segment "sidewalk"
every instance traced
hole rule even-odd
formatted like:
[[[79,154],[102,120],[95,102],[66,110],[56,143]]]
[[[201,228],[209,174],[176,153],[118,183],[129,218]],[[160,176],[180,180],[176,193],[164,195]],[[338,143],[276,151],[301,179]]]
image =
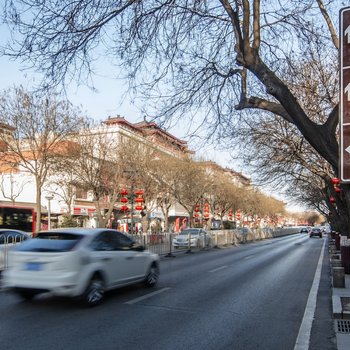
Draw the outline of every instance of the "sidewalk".
[[[332,300],[333,314],[334,324],[337,342],[337,350],[350,350],[350,275],[345,273],[345,288],[334,288],[332,285]]]

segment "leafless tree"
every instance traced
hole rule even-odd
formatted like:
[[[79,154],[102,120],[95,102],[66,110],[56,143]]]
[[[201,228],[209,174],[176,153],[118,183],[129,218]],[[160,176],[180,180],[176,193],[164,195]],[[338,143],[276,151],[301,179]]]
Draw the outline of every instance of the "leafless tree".
[[[245,199],[247,195],[248,190],[243,188],[239,187],[233,183],[231,178],[220,169],[219,171],[214,171],[211,175],[211,185],[208,190],[207,197],[210,204],[211,211],[212,215],[219,217],[222,225],[224,218],[228,216],[232,209],[233,218],[237,210],[241,210],[245,209]]]
[[[7,0],[6,15],[8,23],[17,34],[5,49],[6,53],[27,62],[44,72],[54,86],[77,77],[87,83],[94,70],[93,62],[105,47],[107,54],[113,55],[130,83],[130,87],[137,87],[146,99],[148,108],[153,99],[159,118],[168,124],[175,123],[182,115],[197,116],[196,125],[205,125],[210,135],[220,135],[227,125],[237,125],[241,120],[250,118],[249,109],[276,115],[295,126],[303,138],[332,166],[332,170],[336,175],[338,164],[338,145],[336,135],[338,119],[338,103],[329,93],[336,90],[338,85],[331,71],[337,71],[337,57],[338,41],[333,22],[337,20],[339,1],[331,0],[325,5],[322,0],[313,1],[285,0],[276,1],[246,0],[221,0],[213,1],[179,0],[148,1],[130,0],[107,1],[93,0],[63,1],[59,3],[52,0]],[[324,68],[316,77],[313,85],[307,84],[310,77],[303,68],[312,67],[314,62],[322,64]],[[306,105],[302,93],[318,97],[313,100],[321,101],[313,106]],[[344,186],[343,203],[350,204],[350,190]],[[292,73],[296,71],[303,73],[295,80]],[[296,89],[301,90],[302,94],[295,94]],[[346,210],[349,219],[349,204]]]
[[[189,225],[193,226],[194,222],[193,217],[195,205],[203,200],[209,192],[210,183],[210,179],[204,168],[196,162],[188,158],[178,162],[177,167],[174,172],[175,177],[170,185],[171,194],[180,205],[185,209],[189,216]]]
[[[161,210],[164,217],[164,229],[167,233],[169,230],[169,214],[171,207],[176,206],[176,199],[173,193],[173,186],[176,181],[177,174],[177,170],[182,159],[163,154],[158,154],[154,161],[149,173],[154,180],[155,187],[157,195],[157,205]]]
[[[124,141],[120,143],[118,148],[119,160],[122,167],[123,186],[128,189],[130,202],[133,201],[135,209],[136,201],[135,191],[140,190],[144,191],[142,197],[144,202],[138,204],[144,208],[140,211],[136,211],[137,215],[141,214],[141,219],[143,230],[148,231],[150,223],[150,216],[157,206],[157,198],[159,194],[159,181],[157,181],[157,176],[158,172],[157,165],[157,151],[153,144],[148,142],[144,138],[136,139],[124,137]]]
[[[3,197],[10,200],[13,206],[15,204],[16,200],[20,195],[22,193],[25,186],[30,183],[30,180],[22,178],[21,176],[21,180],[18,179],[14,173],[10,170],[8,171],[10,172],[3,172],[0,174],[1,178],[0,183],[0,189]]]
[[[48,182],[48,187],[50,194],[54,195],[55,199],[64,204],[66,208],[65,216],[70,220],[72,219],[73,206],[75,195],[75,181],[74,170],[69,167],[67,167],[67,163],[65,162],[58,161],[50,172]]]
[[[105,126],[86,120],[84,124],[81,123],[78,131],[69,135],[66,141],[70,143],[69,152],[61,157],[60,162],[56,164],[57,169],[69,168],[71,181],[67,185],[82,189],[87,192],[91,191],[97,215],[99,227],[105,227],[110,219],[121,188],[121,181],[123,177],[121,164],[119,161],[119,153],[118,142],[115,135],[111,134]]]
[[[57,156],[62,152],[61,145],[62,141],[79,125],[80,117],[77,116],[77,110],[72,107],[69,103],[52,94],[48,95],[33,93],[26,91],[22,88],[18,88],[5,92],[0,98],[0,123],[9,126],[7,133],[0,133],[0,140],[7,147],[1,147],[0,152],[2,163],[6,163],[8,167],[16,169],[19,165],[29,174],[33,176],[35,180],[36,190],[36,230],[40,230],[41,220],[41,194],[42,188],[47,179],[48,172],[57,159]]]

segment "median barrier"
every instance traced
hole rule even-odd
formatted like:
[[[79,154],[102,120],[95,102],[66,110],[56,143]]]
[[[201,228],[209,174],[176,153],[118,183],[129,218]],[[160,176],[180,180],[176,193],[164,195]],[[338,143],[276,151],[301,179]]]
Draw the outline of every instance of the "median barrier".
[[[340,238],[341,238],[339,234],[337,232],[334,237],[335,237],[334,240],[336,248],[336,250],[340,250]]]
[[[344,267],[344,271],[346,274],[350,274],[350,245],[345,245],[340,247],[340,251],[341,257],[342,266]]]
[[[332,269],[333,283],[333,287],[336,288],[345,288],[345,281],[344,268],[342,267],[335,267]]]

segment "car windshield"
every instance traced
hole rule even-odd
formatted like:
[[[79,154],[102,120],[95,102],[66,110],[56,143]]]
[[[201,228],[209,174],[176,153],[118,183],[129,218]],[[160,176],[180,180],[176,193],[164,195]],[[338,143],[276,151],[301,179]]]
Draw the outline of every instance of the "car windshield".
[[[17,251],[36,252],[66,252],[72,250],[85,235],[81,235],[63,232],[40,232],[36,238],[28,240],[16,249]]]
[[[189,235],[189,234],[193,235],[197,235],[199,234],[199,230],[194,229],[190,230],[192,229],[187,229],[183,231],[179,234],[184,235]]]

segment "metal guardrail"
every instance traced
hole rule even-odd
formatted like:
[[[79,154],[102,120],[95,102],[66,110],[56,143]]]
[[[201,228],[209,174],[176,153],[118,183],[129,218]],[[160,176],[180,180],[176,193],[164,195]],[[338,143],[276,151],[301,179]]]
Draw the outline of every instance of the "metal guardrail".
[[[191,245],[175,248],[172,243],[173,239],[179,235],[175,233],[169,233],[149,234],[145,233],[141,235],[134,235],[132,236],[138,243],[143,245],[150,251],[162,256],[172,256],[174,252],[188,252],[202,250],[212,248],[230,246],[237,246],[240,244],[277,237],[298,233],[300,232],[300,228],[296,227],[286,227],[288,228],[274,229],[269,228],[255,229],[247,229],[247,228],[231,230],[222,230],[208,231],[211,237],[209,246],[204,246],[203,242],[199,247],[191,247]],[[190,238],[189,236],[188,242],[190,242]]]
[[[0,271],[1,271],[5,270],[8,266],[8,253],[11,248],[12,247],[18,243],[22,242],[23,240],[23,236],[18,234],[19,235],[13,235],[7,236],[3,234],[0,234]]]
[[[292,234],[299,233],[299,228],[294,228],[272,229],[268,228],[258,229],[253,229],[241,228],[243,229],[227,230],[222,230],[208,231],[211,238],[208,246],[202,243],[198,246],[194,247],[190,245],[176,248],[173,245],[173,239],[179,234],[173,233],[169,233],[149,234],[145,233],[132,235],[136,242],[143,245],[147,249],[161,256],[174,256],[174,252],[190,252],[202,250],[219,247],[232,246],[237,246],[240,244]],[[22,241],[22,237],[7,237],[3,235],[0,235],[0,272],[8,267],[8,253],[12,246]],[[190,243],[190,236],[188,241]]]

